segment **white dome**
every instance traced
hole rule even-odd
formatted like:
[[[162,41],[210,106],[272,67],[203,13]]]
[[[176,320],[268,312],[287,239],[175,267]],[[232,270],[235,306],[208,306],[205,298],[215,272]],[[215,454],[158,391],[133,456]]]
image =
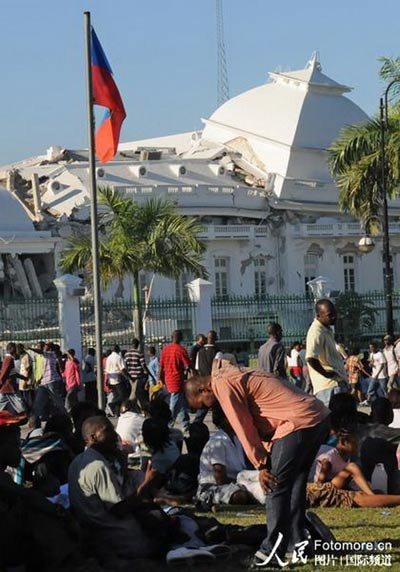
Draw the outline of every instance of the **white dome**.
[[[339,84],[322,73],[318,58],[314,54],[304,70],[281,73],[270,73],[271,82],[250,90],[226,102],[207,120],[203,135],[203,140],[225,145],[239,152],[243,152],[245,139],[257,158],[257,162],[268,175],[269,179],[273,176],[273,191],[276,196],[289,199],[326,200],[335,202],[337,198],[337,189],[328,170],[327,150],[346,124],[353,124],[365,121],[368,117],[358,106],[342,94],[351,90],[347,86]],[[304,184],[324,190],[320,192],[304,190]],[[247,160],[252,161],[250,154]]]
[[[304,70],[281,73],[270,73],[271,82],[252,89],[229,100],[214,112],[206,124],[203,134],[204,139],[218,140],[220,142],[226,142],[236,136],[253,137],[265,139],[276,143],[300,148],[325,149],[335,140],[344,125],[363,121],[367,119],[366,114],[354,103],[342,95],[351,89],[338,83],[322,73],[320,65],[315,54]]]
[[[0,235],[2,231],[4,232],[32,232],[34,228],[33,224],[24,208],[17,198],[9,191],[0,186]]]

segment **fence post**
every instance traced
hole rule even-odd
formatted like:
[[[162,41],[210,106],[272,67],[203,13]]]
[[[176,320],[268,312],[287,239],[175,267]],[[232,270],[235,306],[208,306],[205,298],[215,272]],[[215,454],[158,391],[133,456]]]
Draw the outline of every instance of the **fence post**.
[[[213,285],[211,282],[199,278],[194,280],[187,284],[190,300],[195,303],[195,308],[194,312],[195,316],[195,321],[196,333],[202,333],[206,336],[208,331],[212,328],[212,323],[211,304]]]
[[[82,345],[80,315],[80,298],[84,293],[85,290],[82,286],[82,279],[74,275],[67,274],[55,279],[54,283],[58,291],[58,308],[60,332],[62,347],[64,351],[71,348],[75,349],[77,358],[81,360],[82,354]]]

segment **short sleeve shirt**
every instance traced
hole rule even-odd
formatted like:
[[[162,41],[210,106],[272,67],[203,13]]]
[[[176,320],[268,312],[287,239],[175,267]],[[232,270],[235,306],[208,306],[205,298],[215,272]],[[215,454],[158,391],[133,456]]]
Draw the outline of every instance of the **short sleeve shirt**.
[[[387,375],[390,376],[396,375],[398,372],[398,364],[396,354],[395,356],[394,346],[390,346],[387,348],[383,348],[383,353],[387,363]]]
[[[285,351],[282,343],[277,341],[271,337],[259,349],[258,357],[259,367],[267,373],[273,375],[277,374],[282,377],[286,377],[285,360]]]
[[[100,547],[106,545],[109,551],[130,558],[146,557],[152,553],[151,543],[152,543],[134,517],[121,518],[114,515],[110,509],[125,498],[123,483],[123,478],[105,458],[97,451],[92,448],[87,448],[84,452],[75,457],[70,466],[68,475],[69,493],[72,508],[78,520],[87,527],[95,529],[93,533],[93,542]]]
[[[232,440],[227,433],[221,429],[214,433],[211,437],[203,449],[200,459],[200,470],[198,479],[200,484],[216,484],[215,481],[213,465],[219,464],[225,467],[227,477],[232,480],[235,480],[239,472],[246,469],[246,466],[243,449],[237,437],[235,435]]]
[[[164,381],[169,393],[179,392],[183,391],[184,385],[184,378],[185,368],[191,366],[191,361],[186,349],[179,344],[171,343],[162,350],[160,358],[160,367],[163,367],[164,371]]]
[[[121,373],[125,368],[125,364],[124,360],[121,355],[113,351],[107,358],[106,365],[105,369],[109,379],[110,385],[117,385],[120,381]]]
[[[385,356],[382,352],[378,351],[379,352],[372,353],[370,358],[372,363],[372,377],[378,379],[385,379],[387,376],[387,368]],[[381,369],[380,373],[377,372]],[[383,366],[381,370],[382,364]]]
[[[335,379],[327,378],[316,371],[308,364],[309,373],[313,388],[315,394],[323,390],[334,388],[338,385],[338,380],[347,380],[347,376],[342,358],[339,354],[337,350],[332,330],[322,324],[315,318],[307,333],[306,352],[306,359],[312,358],[317,359],[325,370],[335,372]]]

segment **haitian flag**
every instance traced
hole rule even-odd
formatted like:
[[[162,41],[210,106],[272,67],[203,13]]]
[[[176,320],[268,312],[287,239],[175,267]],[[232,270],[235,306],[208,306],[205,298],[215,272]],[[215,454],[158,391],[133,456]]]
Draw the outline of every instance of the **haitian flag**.
[[[120,94],[113,77],[111,68],[93,27],[91,27],[91,65],[92,71],[93,103],[108,108],[103,120],[98,129],[95,136],[95,144],[96,152],[102,163],[106,162],[113,159],[117,152],[121,127],[126,115],[125,109]]]

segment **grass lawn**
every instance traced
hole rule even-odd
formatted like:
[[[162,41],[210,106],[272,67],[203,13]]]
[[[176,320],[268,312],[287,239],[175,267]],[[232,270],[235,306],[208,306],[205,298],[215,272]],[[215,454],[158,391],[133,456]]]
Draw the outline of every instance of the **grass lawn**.
[[[341,563],[338,557],[336,563],[329,563],[327,557],[326,565],[312,561],[306,565],[299,567],[305,572],[320,570],[357,570],[361,572],[374,572],[381,570],[389,569],[395,572],[400,572],[400,508],[366,509],[318,509],[314,510],[331,529],[337,540],[342,541],[379,542],[392,543],[392,551],[374,552],[378,554],[391,554],[391,567],[386,566],[366,565],[360,563],[351,566],[343,555]],[[264,522],[264,514],[257,509],[243,511],[239,513],[229,512],[221,512],[216,515],[221,522],[247,525]],[[228,563],[217,566],[219,570],[236,570],[244,569]],[[290,569],[297,569],[297,566],[292,565]],[[367,554],[361,551],[357,554]]]
[[[311,561],[304,566],[291,565],[285,569],[307,572],[315,571],[337,572],[341,571],[374,572],[389,570],[393,572],[400,572],[400,508],[372,509],[330,509],[318,509],[314,510],[330,528],[338,541],[381,542],[392,542],[392,551],[376,551],[375,554],[391,555],[391,566],[362,564],[350,565],[343,555],[341,563],[338,556],[335,563],[327,562],[325,565]],[[210,515],[216,517],[221,523],[242,525],[261,524],[265,522],[264,510],[260,507],[254,508],[242,507],[239,511],[233,510],[223,511]],[[178,570],[186,572],[193,570],[200,572],[245,572],[243,561],[246,554],[234,551],[232,557],[228,560],[216,560],[214,564],[200,565],[187,565],[173,566]],[[164,564],[146,561],[143,565],[138,564],[135,568],[135,572],[166,572],[172,569]],[[367,551],[361,551],[356,554],[367,554]]]

